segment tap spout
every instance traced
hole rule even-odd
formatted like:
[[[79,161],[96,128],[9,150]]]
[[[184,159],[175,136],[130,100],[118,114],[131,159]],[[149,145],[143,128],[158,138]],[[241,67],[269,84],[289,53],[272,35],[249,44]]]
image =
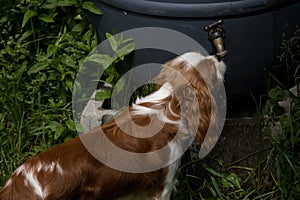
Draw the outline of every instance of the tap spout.
[[[216,55],[219,59],[223,59],[228,53],[224,46],[225,34],[225,30],[221,27],[219,26],[223,24],[223,20],[218,20],[218,21],[204,27],[204,30],[208,32],[208,36],[209,40],[211,40],[216,49],[217,50]]]

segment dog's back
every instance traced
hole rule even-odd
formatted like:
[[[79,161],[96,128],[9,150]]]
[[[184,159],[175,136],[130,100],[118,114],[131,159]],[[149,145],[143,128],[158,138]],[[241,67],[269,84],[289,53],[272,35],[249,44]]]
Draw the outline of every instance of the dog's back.
[[[89,200],[106,199],[104,200],[116,199],[132,195],[137,196],[137,199],[146,199],[150,196],[157,196],[163,188],[163,185],[166,173],[166,169],[162,169],[144,174],[135,173],[137,174],[123,172],[113,169],[104,165],[90,154],[86,148],[82,143],[82,138],[78,137],[67,142],[54,147],[49,150],[31,158],[22,164],[13,174],[0,191],[0,200],[70,200],[85,199]],[[93,135],[100,133],[98,128],[82,136],[93,138]]]
[[[160,85],[156,92],[138,101],[126,110],[121,111],[109,124],[97,128],[65,143],[54,147],[49,150],[31,158],[18,168],[0,191],[0,200],[101,200],[132,199],[144,200],[148,199],[169,200],[175,181],[174,180],[180,157],[189,143],[195,138],[202,143],[208,129],[217,126],[216,113],[213,108],[214,102],[210,93],[210,89],[214,89],[215,84],[223,81],[225,67],[212,57],[205,57],[198,53],[188,53],[167,63],[156,79]],[[129,155],[140,155],[137,160]]]

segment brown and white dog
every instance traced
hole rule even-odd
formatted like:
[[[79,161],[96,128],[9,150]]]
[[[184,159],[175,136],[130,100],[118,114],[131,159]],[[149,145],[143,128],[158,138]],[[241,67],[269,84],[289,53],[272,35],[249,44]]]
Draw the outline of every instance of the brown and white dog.
[[[195,137],[199,143],[203,141],[209,126],[217,126],[216,116],[218,112],[214,108],[214,100],[210,91],[223,83],[223,76],[226,68],[223,62],[219,62],[212,56],[205,56],[195,52],[188,52],[164,64],[163,68],[155,79],[157,85],[157,91],[146,97],[139,99],[131,106],[119,113],[112,122],[102,126],[62,144],[56,146],[25,161],[13,174],[0,191],[0,200],[121,200],[129,199],[144,200],[148,199],[165,200],[170,199],[171,192],[174,187],[176,170],[179,164],[180,157],[185,149],[184,144]],[[140,155],[139,160],[134,160],[125,153]],[[107,138],[114,148],[105,143],[103,138]],[[125,154],[120,154],[114,149],[122,149]]]

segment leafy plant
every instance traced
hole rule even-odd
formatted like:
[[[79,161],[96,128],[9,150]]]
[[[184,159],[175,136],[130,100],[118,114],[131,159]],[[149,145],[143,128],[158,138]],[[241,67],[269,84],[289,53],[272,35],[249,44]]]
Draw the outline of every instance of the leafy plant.
[[[300,156],[299,152],[300,146],[300,98],[299,94],[293,94],[282,84],[278,83],[278,85],[271,89],[268,96],[269,98],[263,111],[263,113],[266,117],[264,127],[266,132],[270,133],[273,139],[272,146],[272,150],[269,157],[273,159],[269,161],[274,163],[276,170],[276,181],[277,185],[280,190],[280,199],[300,199]],[[294,72],[293,80],[299,92],[299,88],[300,46],[300,29],[299,27],[292,37],[284,39],[282,49],[283,47],[283,52],[280,58],[287,69]],[[281,101],[285,101],[290,109],[288,113],[282,112],[284,111],[277,103]]]
[[[121,77],[121,75],[117,69],[116,64],[124,60],[125,56],[129,54],[134,51],[135,47],[135,45],[132,38],[124,39],[122,34],[121,33],[119,37],[111,35],[110,33],[106,33],[106,37],[109,42],[111,48],[113,52],[112,56],[105,54],[94,54],[88,57],[88,61],[92,60],[105,67],[105,80],[100,80],[100,82],[107,83],[111,86],[111,89],[109,90],[98,91],[96,94],[96,100],[102,100],[112,98],[112,92],[118,93],[124,88],[125,82],[124,78]]]
[[[118,35],[113,35],[106,33],[107,40],[104,41],[93,50],[80,64],[80,68],[74,85],[73,100],[74,117],[77,122],[80,122],[83,111],[88,102],[96,91],[95,100],[111,100],[115,104],[120,103],[119,96],[117,99],[116,97],[120,92],[124,92],[125,80],[119,71],[121,67],[124,67],[119,64],[124,60],[125,56],[129,54],[134,50],[135,46],[132,38],[124,39],[122,34]],[[111,109],[110,105],[104,108]],[[114,105],[114,109],[115,108],[120,105]],[[124,100],[124,95],[120,98]]]
[[[0,164],[0,186],[6,180],[17,166],[30,156],[45,150],[54,145],[62,142],[77,134],[72,117],[71,101],[72,97],[73,83],[80,64],[84,59],[97,45],[96,35],[89,21],[89,13],[101,14],[101,10],[88,1],[76,0],[17,0],[13,1],[4,1],[0,19],[0,108],[0,141],[1,145]]]
[[[130,83],[130,80],[126,80],[119,71],[120,62],[124,61],[125,57],[134,51],[135,45],[132,38],[128,38],[124,39],[123,34],[117,35],[111,35],[110,33],[106,33],[106,37],[108,41],[112,55],[105,53],[98,53],[97,50],[87,57],[83,63],[84,66],[87,63],[92,62],[97,63],[99,67],[97,68],[104,68],[104,73],[100,80],[98,76],[96,76],[100,73],[96,73],[95,77],[89,79],[91,79],[104,83],[110,87],[108,88],[102,87],[101,90],[97,91],[95,98],[97,100],[110,100],[114,103],[113,108],[120,108],[125,105],[127,99],[129,99],[130,104],[135,101],[136,97],[144,96],[148,95],[156,89],[155,84],[147,84],[139,88],[135,89],[133,95],[130,97],[128,97],[126,85]],[[123,98],[118,100],[122,91]],[[90,72],[86,72],[87,75]],[[90,96],[88,95],[82,95],[85,96]]]
[[[300,27],[297,26],[295,31],[291,36],[287,35],[284,32],[283,36],[284,38],[282,44],[282,53],[279,58],[282,63],[285,67],[287,72],[288,84],[294,84],[295,80],[297,85],[298,83],[299,85],[299,79],[300,73],[299,75],[300,59],[300,50],[299,52],[300,44]]]
[[[289,113],[280,113],[276,112],[276,109],[267,109],[270,108],[274,108],[278,107],[277,99],[285,100],[287,99],[278,98],[278,95],[273,96],[268,95],[270,99],[268,100],[266,109],[264,109],[265,118],[264,123],[264,132],[269,133],[272,138],[272,148],[270,153],[268,157],[268,165],[273,166],[276,170],[276,174],[273,178],[276,184],[280,191],[280,199],[299,199],[300,189],[300,156],[299,152],[300,146],[300,120],[299,116],[300,110],[300,97],[288,93],[288,91],[284,89],[276,87],[277,94],[289,94],[291,112]]]

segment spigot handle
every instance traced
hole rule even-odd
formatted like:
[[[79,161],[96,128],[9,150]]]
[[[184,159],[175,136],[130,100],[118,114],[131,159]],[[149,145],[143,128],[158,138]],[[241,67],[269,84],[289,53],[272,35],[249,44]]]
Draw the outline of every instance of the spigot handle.
[[[223,24],[225,22],[221,19],[211,24],[204,27],[205,32],[206,31],[209,31],[210,29],[218,27],[218,26]]]

